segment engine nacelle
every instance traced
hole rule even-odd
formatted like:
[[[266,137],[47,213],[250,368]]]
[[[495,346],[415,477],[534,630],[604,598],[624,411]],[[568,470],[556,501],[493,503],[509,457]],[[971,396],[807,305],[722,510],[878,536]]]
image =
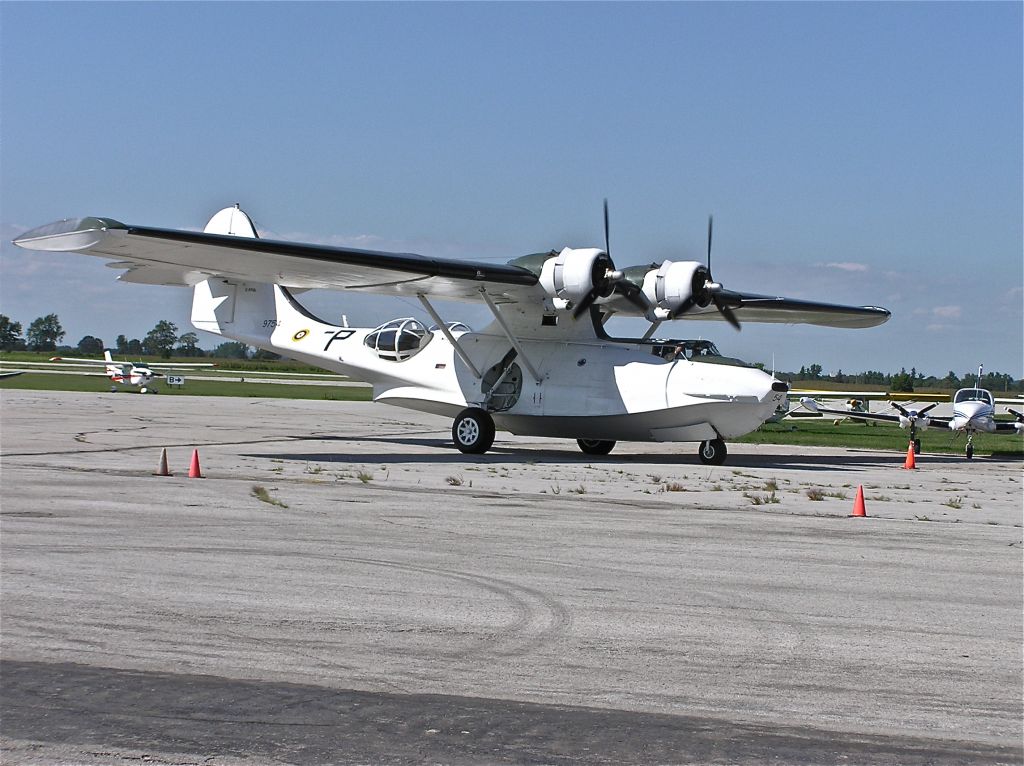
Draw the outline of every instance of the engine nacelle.
[[[548,295],[571,304],[577,303],[597,285],[606,281],[605,276],[614,268],[610,258],[603,251],[593,248],[576,249],[564,248],[560,253],[544,262],[539,279],[541,285]],[[602,297],[606,297],[611,292],[609,283],[608,291],[602,290]]]
[[[642,288],[645,295],[653,306],[671,311],[692,296],[698,306],[705,307],[711,302],[711,293],[705,289],[711,275],[704,264],[693,261],[676,262],[664,261],[659,268],[650,270],[644,277]]]
[[[926,417],[917,417],[916,412],[910,411],[911,418],[903,415],[899,415],[899,424],[901,428],[906,429],[912,427],[916,419],[916,430],[923,431],[927,430],[930,424],[930,418]]]

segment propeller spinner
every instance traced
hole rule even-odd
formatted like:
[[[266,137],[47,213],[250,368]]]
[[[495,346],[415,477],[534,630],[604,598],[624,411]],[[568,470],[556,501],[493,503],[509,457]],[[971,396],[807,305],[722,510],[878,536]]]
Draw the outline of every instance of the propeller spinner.
[[[724,319],[737,330],[741,329],[740,323],[731,308],[722,300],[720,293],[723,289],[721,284],[714,282],[711,272],[711,261],[713,226],[713,216],[709,216],[708,223],[707,250],[707,266],[699,268],[694,272],[690,296],[683,301],[670,313],[669,318],[676,319],[691,310],[696,306],[703,307],[713,303]]]
[[[606,198],[603,205],[604,221],[605,257],[594,262],[594,285],[578,303],[573,311],[573,316],[577,319],[591,307],[598,297],[608,297],[614,292],[622,296],[646,315],[651,307],[642,290],[637,284],[625,278],[622,271],[616,270],[610,256],[609,223],[608,202]],[[603,269],[603,273],[598,272]]]

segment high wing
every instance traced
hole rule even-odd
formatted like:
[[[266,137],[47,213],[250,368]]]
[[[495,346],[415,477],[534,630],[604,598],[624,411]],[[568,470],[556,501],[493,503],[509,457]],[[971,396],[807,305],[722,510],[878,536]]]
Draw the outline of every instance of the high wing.
[[[73,363],[88,364],[100,366],[104,366],[111,363],[118,364],[117,362],[109,362],[103,359],[95,359],[73,358],[57,356],[51,358],[47,361],[58,363]]]
[[[149,363],[143,362],[142,365],[149,368],[162,368],[171,369],[194,368],[206,368],[215,367],[216,363]]]
[[[34,229],[15,239],[14,244],[27,249],[78,252],[111,260],[110,267],[126,270],[119,279],[137,283],[190,286],[212,277],[276,284],[293,289],[324,288],[412,296],[420,293],[455,300],[478,299],[481,286],[493,297],[536,287],[538,276],[521,267],[435,259],[408,253],[394,253],[177,230],[126,225],[108,218],[70,219]],[[538,301],[544,294],[537,288]]]
[[[832,327],[872,327],[888,320],[888,310],[871,306],[847,306],[717,289],[714,303],[728,307],[728,313],[705,301],[688,301],[689,308],[678,316],[671,310],[688,298],[699,270],[694,262],[689,277],[675,282],[667,297],[660,282],[656,292],[654,267],[643,280],[632,280],[624,291],[633,300],[626,300],[612,289],[611,275],[616,273],[607,254],[595,249],[553,251],[515,259],[519,265],[436,259],[409,253],[392,253],[199,232],[127,225],[108,218],[80,218],[61,221],[28,231],[13,242],[24,249],[77,252],[108,259],[111,267],[125,270],[119,279],[137,283],[188,286],[215,277],[280,285],[292,289],[320,288],[471,301],[480,300],[483,291],[496,303],[516,303],[537,314],[594,302],[618,313],[656,318],[717,319],[732,315],[743,321],[817,324]],[[688,262],[674,265],[689,269]]]
[[[901,415],[893,414],[877,413],[827,407],[815,400],[805,396],[799,401],[808,411],[860,420],[870,420],[901,425]],[[929,424],[948,427],[951,418],[945,417],[936,417],[928,416]]]
[[[949,395],[940,393],[924,393],[902,392],[842,390],[815,389],[791,389],[786,397],[798,400],[808,397],[814,398],[843,399],[876,400],[883,399],[891,401],[926,401],[949,402]]]

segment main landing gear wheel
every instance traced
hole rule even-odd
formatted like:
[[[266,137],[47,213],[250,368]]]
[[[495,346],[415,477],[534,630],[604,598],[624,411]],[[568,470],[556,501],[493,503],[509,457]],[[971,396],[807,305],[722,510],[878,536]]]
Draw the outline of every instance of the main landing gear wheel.
[[[727,455],[727,449],[724,440],[718,438],[711,440],[702,441],[698,451],[698,455],[702,463],[708,465],[720,465],[724,463]]]
[[[966,455],[966,459],[970,460],[973,459],[974,453],[974,449],[972,444],[967,444],[965,452]]]
[[[913,448],[915,456],[921,454],[921,443],[920,439],[915,438],[913,441]]]
[[[577,444],[582,452],[589,455],[606,455],[610,453],[616,444],[616,441],[587,439],[577,439]]]
[[[452,431],[452,437],[457,449],[466,454],[484,454],[492,446],[495,434],[495,428],[493,420],[487,412],[479,408],[467,408],[458,415],[453,424]]]

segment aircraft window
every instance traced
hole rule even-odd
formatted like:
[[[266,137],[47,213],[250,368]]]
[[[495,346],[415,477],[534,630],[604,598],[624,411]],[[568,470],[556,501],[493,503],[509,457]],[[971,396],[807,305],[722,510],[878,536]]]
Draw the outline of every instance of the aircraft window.
[[[721,353],[711,341],[703,340],[667,340],[657,342],[652,348],[653,353],[669,360],[684,358],[702,360],[708,357],[721,357]]]
[[[447,328],[453,335],[468,332],[472,332],[472,329],[465,323],[458,321],[455,321],[446,323]],[[429,331],[432,332],[439,330],[439,326],[435,324],[430,326]]]
[[[956,394],[953,401],[957,403],[967,401],[981,401],[992,406],[993,402],[990,392],[984,389],[961,389]]]
[[[394,319],[377,328],[368,334],[364,342],[368,347],[373,348],[380,358],[393,361],[403,361],[413,356],[426,345],[433,336],[426,329],[418,320],[411,318]]]

